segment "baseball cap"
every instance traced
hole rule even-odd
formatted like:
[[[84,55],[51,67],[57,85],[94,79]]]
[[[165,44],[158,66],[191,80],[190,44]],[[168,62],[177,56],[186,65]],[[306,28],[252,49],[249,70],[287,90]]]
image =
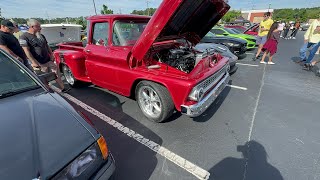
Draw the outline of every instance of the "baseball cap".
[[[11,21],[7,20],[2,20],[1,23],[1,25],[8,27],[10,29],[14,29],[15,27],[13,23]]]

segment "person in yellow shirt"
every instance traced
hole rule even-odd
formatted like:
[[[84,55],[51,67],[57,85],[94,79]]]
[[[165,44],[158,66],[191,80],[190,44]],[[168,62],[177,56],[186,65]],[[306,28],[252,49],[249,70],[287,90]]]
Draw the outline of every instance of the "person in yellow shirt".
[[[315,64],[315,62],[311,63],[311,62],[315,56],[315,55],[318,50],[320,46],[320,16],[318,20],[314,20],[311,24],[304,36],[304,44],[300,50],[300,61],[298,62],[304,62],[304,68],[308,70],[310,70]],[[310,51],[309,55],[307,58],[307,53],[308,49]]]
[[[265,14],[264,12],[264,20],[260,22],[259,28],[259,32],[258,34],[256,43],[259,45],[258,50],[256,54],[253,58],[254,61],[257,60],[260,55],[261,52],[264,44],[265,44],[267,40],[267,36],[270,29],[270,28],[274,22],[271,18],[271,14],[270,12],[266,12]]]

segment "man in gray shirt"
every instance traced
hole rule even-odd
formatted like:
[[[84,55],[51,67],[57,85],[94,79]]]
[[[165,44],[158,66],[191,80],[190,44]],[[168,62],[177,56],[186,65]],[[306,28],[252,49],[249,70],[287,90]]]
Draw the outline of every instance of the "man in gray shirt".
[[[32,63],[32,67],[35,68],[40,68],[42,72],[47,72],[51,70],[57,74],[57,78],[56,81],[60,87],[62,92],[66,92],[70,89],[65,88],[64,84],[61,79],[60,71],[59,69],[54,62],[54,59],[53,54],[51,49],[48,45],[48,43],[45,37],[45,36],[40,33],[41,29],[40,23],[37,20],[31,19],[28,22],[29,30],[20,36],[19,42],[28,58]]]

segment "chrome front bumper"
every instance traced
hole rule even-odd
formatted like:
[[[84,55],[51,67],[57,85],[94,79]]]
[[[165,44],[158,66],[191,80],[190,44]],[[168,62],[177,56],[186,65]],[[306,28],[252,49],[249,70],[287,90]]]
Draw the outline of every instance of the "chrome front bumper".
[[[224,89],[228,83],[230,79],[230,77],[229,73],[226,73],[226,74],[219,82],[214,88],[214,89],[209,92],[201,101],[195,104],[187,106],[185,105],[181,105],[181,113],[191,117],[195,117],[199,116],[216,100],[219,95]]]

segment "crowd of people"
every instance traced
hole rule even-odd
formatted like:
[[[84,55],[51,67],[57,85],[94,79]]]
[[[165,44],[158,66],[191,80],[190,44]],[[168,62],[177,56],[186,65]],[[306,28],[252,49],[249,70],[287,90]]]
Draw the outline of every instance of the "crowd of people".
[[[12,21],[8,20],[1,20],[0,37],[0,48],[2,49],[22,63],[30,70],[35,73],[46,73],[50,71],[55,72],[57,76],[56,81],[60,88],[62,92],[67,92],[70,88],[65,87],[61,77],[59,69],[54,62],[54,57],[51,49],[49,46],[45,36],[41,34],[41,27],[39,22],[33,18],[28,21],[29,30],[24,33],[20,32],[18,27],[16,23]]]
[[[276,64],[272,61],[273,59],[273,55],[277,52],[277,48],[279,41],[281,37],[285,39],[295,39],[295,38],[300,27],[300,22],[298,21],[294,24],[290,26],[288,23],[278,22],[274,22],[271,17],[271,12],[264,13],[264,20],[260,24],[259,31],[257,39],[257,43],[259,46],[256,54],[253,58],[254,61],[258,60],[261,56],[261,52],[265,52],[264,53],[259,63],[266,64],[272,64],[270,65]],[[299,63],[303,66],[305,70],[312,70],[316,63],[320,61],[316,60],[313,60],[320,47],[320,15],[318,19],[314,20],[306,32],[304,36],[304,43],[300,49],[300,60],[296,62]],[[265,59],[268,54],[269,56],[269,61],[265,63]],[[290,30],[292,31],[288,38],[288,35]],[[309,55],[306,54],[309,50]]]

